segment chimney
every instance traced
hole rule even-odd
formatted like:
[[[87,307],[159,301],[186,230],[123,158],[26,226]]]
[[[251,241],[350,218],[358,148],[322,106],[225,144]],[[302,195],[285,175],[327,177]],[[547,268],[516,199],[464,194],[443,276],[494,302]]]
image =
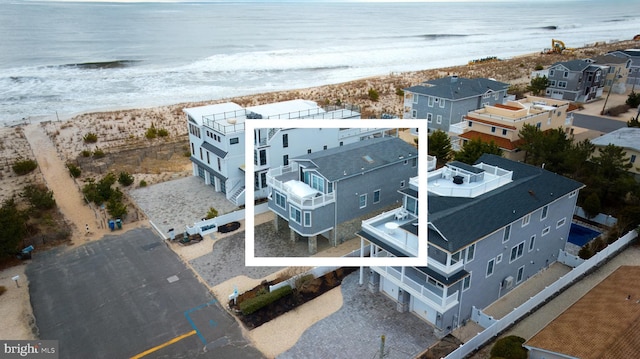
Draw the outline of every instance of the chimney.
[[[452,75],[451,77],[451,81],[452,83],[456,83],[458,79],[458,76],[456,75]]]

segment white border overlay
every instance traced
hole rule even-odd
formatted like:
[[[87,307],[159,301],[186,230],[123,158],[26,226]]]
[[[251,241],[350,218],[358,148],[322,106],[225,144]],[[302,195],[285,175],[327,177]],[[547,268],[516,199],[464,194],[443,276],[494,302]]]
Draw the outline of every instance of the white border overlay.
[[[333,120],[302,119],[284,120],[271,119],[267,120],[257,120],[247,119],[245,125],[245,266],[272,266],[276,267],[303,266],[338,266],[349,267],[372,266],[427,266],[427,260],[427,184],[427,144],[428,138],[427,121],[413,119],[369,120],[361,119],[351,120],[347,119]],[[255,257],[255,205],[253,200],[255,191],[253,186],[254,178],[254,155],[255,129],[270,128],[386,128],[390,129],[405,128],[418,128],[419,142],[418,155],[419,191],[418,195],[420,203],[418,221],[420,232],[417,257],[393,257],[389,258],[349,257]]]

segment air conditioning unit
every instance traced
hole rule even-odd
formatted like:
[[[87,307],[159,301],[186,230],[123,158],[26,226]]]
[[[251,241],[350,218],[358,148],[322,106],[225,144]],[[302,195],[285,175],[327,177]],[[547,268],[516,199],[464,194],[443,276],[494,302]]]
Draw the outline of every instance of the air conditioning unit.
[[[514,278],[511,276],[509,276],[504,279],[502,285],[503,283],[503,288],[505,288],[507,289],[512,287],[513,286],[513,282]]]

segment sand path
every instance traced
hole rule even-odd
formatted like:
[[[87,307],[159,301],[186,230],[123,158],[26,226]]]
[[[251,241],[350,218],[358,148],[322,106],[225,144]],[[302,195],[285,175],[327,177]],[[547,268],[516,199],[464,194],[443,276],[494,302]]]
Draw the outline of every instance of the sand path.
[[[53,194],[60,211],[71,226],[72,234],[71,239],[75,245],[100,238],[107,232],[104,228],[100,228],[97,215],[91,207],[85,203],[81,190],[69,173],[65,164],[59,156],[53,143],[44,130],[39,124],[30,124],[24,128],[24,134],[31,147],[46,184]]]

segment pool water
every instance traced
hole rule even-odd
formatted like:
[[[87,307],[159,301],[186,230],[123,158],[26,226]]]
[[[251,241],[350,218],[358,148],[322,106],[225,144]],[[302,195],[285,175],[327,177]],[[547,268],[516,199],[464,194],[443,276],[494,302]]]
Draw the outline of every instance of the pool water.
[[[595,230],[573,223],[572,222],[569,235],[568,242],[582,247],[587,243],[601,234],[601,233]]]

